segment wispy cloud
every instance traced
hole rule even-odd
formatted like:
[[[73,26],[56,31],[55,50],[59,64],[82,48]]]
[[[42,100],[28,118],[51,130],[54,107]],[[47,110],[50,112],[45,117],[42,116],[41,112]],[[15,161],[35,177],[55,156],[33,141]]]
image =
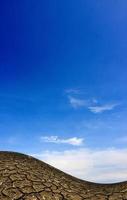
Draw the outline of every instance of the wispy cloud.
[[[85,107],[87,104],[87,102],[85,100],[76,98],[71,96],[67,97],[69,98],[69,102],[72,107],[76,109],[81,107]]]
[[[118,138],[116,140],[117,143],[127,143],[127,136],[123,136]]]
[[[64,139],[60,138],[57,136],[42,136],[41,139],[41,141],[46,142],[52,143],[63,144],[67,144],[77,146],[81,146],[83,143],[84,139],[82,138],[75,137]]]
[[[78,98],[76,94],[76,98],[73,94],[71,95],[69,95],[67,96],[70,104],[72,108],[73,107],[75,109],[77,109],[82,108],[87,109],[91,112],[96,114],[99,113],[104,113],[102,112],[113,110],[117,105],[118,107],[119,103],[109,103],[101,104],[101,102],[99,102],[96,98],[88,99]]]
[[[89,106],[88,108],[91,112],[96,113],[101,113],[105,111],[113,110],[117,105],[118,107],[118,104],[104,104],[106,105],[94,106]]]
[[[69,88],[71,89],[67,89],[66,88],[65,93],[70,95],[71,93],[71,95],[76,94],[80,94],[81,92],[81,90],[79,89],[73,88]]]
[[[53,166],[62,170],[79,178],[91,181],[100,182],[115,182],[122,181],[127,179],[127,149],[116,149],[114,148],[101,150],[93,149],[89,149],[81,148],[83,149],[69,150],[60,152],[58,151],[47,151],[37,154],[32,155],[48,163]]]

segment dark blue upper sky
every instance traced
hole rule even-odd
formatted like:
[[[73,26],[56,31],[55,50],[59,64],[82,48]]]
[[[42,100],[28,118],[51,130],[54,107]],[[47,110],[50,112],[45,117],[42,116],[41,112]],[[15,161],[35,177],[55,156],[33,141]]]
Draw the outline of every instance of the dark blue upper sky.
[[[1,18],[0,23],[1,27],[0,36],[0,51],[1,73],[1,81],[5,81],[10,87],[14,84],[18,86],[22,86],[26,85],[33,90],[33,85],[41,88],[46,86],[51,87],[63,87],[91,85],[98,85],[107,83],[118,83],[122,84],[125,80],[126,76],[126,64],[127,60],[126,56],[127,40],[126,1],[93,1],[91,3],[88,1],[51,1],[40,1],[36,2],[32,0],[30,1],[15,1],[11,2],[6,0],[1,3],[0,8]]]
[[[58,144],[39,142],[40,136],[49,136],[56,135],[62,138],[70,138],[75,137],[80,138],[84,138],[86,147],[93,148],[103,148],[117,146],[121,148],[127,145],[118,142],[120,137],[126,138],[127,128],[126,122],[127,114],[126,101],[127,97],[127,0],[111,0],[66,0],[62,1],[58,0],[37,0],[28,0],[16,1],[5,0],[0,2],[0,131],[1,137],[0,148],[4,150],[8,149],[25,152],[34,152],[43,149],[65,149],[67,144],[63,146]]]

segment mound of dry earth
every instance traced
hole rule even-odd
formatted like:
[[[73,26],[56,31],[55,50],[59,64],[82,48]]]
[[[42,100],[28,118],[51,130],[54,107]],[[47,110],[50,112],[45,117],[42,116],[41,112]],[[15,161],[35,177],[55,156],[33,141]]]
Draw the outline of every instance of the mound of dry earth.
[[[0,152],[0,200],[127,200],[127,182],[125,182],[114,184],[98,184],[85,181],[78,179],[67,174],[47,164],[32,157],[23,154],[11,152]]]

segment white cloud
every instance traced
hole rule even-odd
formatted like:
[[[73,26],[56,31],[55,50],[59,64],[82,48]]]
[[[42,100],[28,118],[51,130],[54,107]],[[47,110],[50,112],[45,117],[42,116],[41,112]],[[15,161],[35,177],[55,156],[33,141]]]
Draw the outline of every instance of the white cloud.
[[[84,139],[83,138],[71,137],[73,138],[62,139],[57,136],[42,136],[41,139],[41,141],[45,142],[49,142],[53,143],[62,144],[63,143],[64,144],[68,144],[76,146],[79,146],[83,144]]]
[[[76,109],[81,107],[85,107],[87,105],[87,101],[83,100],[84,99],[79,99],[71,96],[67,97],[69,98],[69,102],[72,107]]]
[[[96,113],[101,113],[105,111],[113,110],[118,104],[104,104],[106,105],[96,106],[89,106],[88,108],[91,112]]]
[[[66,89],[65,92],[67,94],[80,94],[82,92],[78,89],[72,88],[70,89]]]
[[[95,98],[93,98],[92,101],[95,105],[96,104],[98,103],[98,100]]]
[[[71,106],[75,109],[82,108],[88,109],[91,112],[97,114],[97,113],[101,113],[105,111],[109,111],[114,109],[114,108],[120,104],[116,103],[110,103],[99,105],[99,103],[97,99],[93,98],[94,99],[89,99],[85,100],[80,98],[74,97],[70,95],[69,97],[68,95],[69,102]]]
[[[100,182],[115,182],[127,180],[127,149],[114,149],[116,148],[101,150],[93,150],[82,148],[83,149],[69,150],[61,152],[55,151],[46,151],[42,153],[31,155],[38,158],[61,170],[79,178],[84,179],[89,181]]]

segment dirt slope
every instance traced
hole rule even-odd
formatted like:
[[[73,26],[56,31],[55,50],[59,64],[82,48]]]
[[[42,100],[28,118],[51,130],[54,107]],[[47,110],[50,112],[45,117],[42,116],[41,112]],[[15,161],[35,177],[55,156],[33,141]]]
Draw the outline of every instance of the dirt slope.
[[[0,152],[0,200],[127,200],[127,182],[125,182],[114,184],[97,184],[85,181],[78,179],[66,174],[61,171],[54,168],[47,164],[32,157],[23,154],[11,152]]]

